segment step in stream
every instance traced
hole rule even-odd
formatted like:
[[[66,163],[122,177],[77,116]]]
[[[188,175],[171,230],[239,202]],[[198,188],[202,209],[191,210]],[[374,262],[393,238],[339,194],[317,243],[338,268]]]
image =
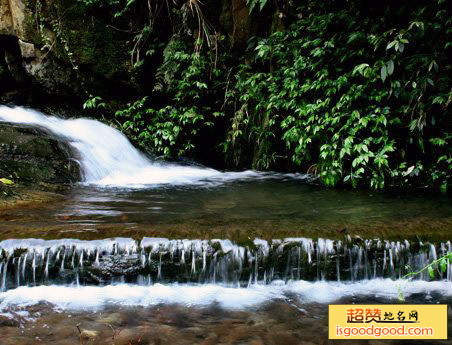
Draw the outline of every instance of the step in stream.
[[[353,282],[381,278],[399,279],[409,272],[418,271],[434,260],[452,250],[451,242],[429,243],[402,241],[391,241],[376,239],[366,240],[348,237],[343,240],[292,238],[268,241],[257,239],[248,243],[235,243],[229,240],[182,240],[146,237],[139,240],[128,238],[115,238],[87,241],[72,239],[53,240],[31,239],[11,239],[0,242],[0,278],[2,291],[22,286],[55,285],[103,285],[119,283],[150,285],[157,283],[180,283],[221,284],[236,287],[246,287],[252,284],[269,284],[275,281],[322,281]],[[452,276],[452,265],[448,264],[446,272],[437,272],[436,279],[450,281]],[[414,279],[429,280],[428,271],[419,275]]]

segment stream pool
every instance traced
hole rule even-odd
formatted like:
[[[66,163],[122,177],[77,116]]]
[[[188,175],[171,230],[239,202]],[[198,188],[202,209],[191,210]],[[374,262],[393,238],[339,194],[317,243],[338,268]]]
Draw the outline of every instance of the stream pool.
[[[304,175],[252,172],[223,172],[199,166],[156,162],[137,151],[120,132],[97,121],[84,119],[68,120],[48,116],[29,109],[0,106],[0,121],[42,128],[70,145],[83,173],[83,181],[47,198],[47,202],[33,202],[0,208],[0,345],[49,344],[302,344],[328,344],[337,342],[328,340],[328,305],[336,303],[395,303],[452,304],[452,266],[449,262],[443,272],[436,268],[433,280],[426,271],[410,281],[403,279],[407,273],[421,269],[452,249],[452,204],[449,195],[422,192],[398,193],[379,193],[366,191],[332,190],[320,187],[312,177]],[[379,340],[362,340],[352,344],[388,344]],[[452,333],[452,313],[449,308],[449,338]],[[446,341],[428,341],[428,344],[446,344]]]

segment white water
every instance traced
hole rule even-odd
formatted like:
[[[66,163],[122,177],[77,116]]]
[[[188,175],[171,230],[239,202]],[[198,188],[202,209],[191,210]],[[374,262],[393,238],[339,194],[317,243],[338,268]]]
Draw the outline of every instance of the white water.
[[[191,285],[185,284],[156,284],[149,286],[130,285],[124,284],[102,286],[56,286],[21,287],[0,293],[0,311],[4,311],[11,307],[26,307],[46,302],[61,310],[95,310],[111,304],[125,306],[151,306],[163,303],[173,303],[190,306],[206,306],[216,302],[225,308],[236,309],[245,309],[260,305],[271,300],[284,298],[289,294],[291,298],[295,297],[302,303],[333,303],[343,297],[363,297],[367,296],[397,300],[399,291],[403,292],[404,297],[408,297],[413,294],[421,293],[426,301],[430,299],[430,293],[437,293],[446,298],[452,297],[452,287],[450,282],[402,281],[395,281],[388,279],[376,279],[350,283],[328,282],[322,281],[316,282],[298,281],[285,284],[281,280],[268,285],[255,284],[247,288],[236,288],[214,284]]]
[[[75,119],[63,119],[52,116],[47,116],[37,111],[21,107],[14,107],[0,106],[0,122],[4,122],[27,125],[43,129],[61,138],[69,144],[79,156],[79,162],[83,175],[83,183],[103,186],[132,187],[166,184],[180,185],[187,184],[217,184],[233,180],[268,177],[276,177],[282,175],[272,175],[250,171],[225,173],[212,169],[207,168],[165,163],[159,163],[151,161],[136,149],[120,131],[98,121],[83,118]],[[294,177],[296,175],[285,175]]]
[[[109,272],[112,257],[120,255],[124,259],[122,268],[126,273],[122,274],[117,272],[103,277],[105,283],[122,282],[126,281],[149,286],[154,282],[169,282],[186,281],[188,272],[190,281],[205,284],[218,282],[235,286],[249,286],[255,283],[272,285],[276,280],[293,281],[321,281],[338,282],[381,279],[390,277],[394,279],[401,278],[409,271],[404,267],[410,267],[410,271],[419,271],[440,255],[444,255],[451,250],[451,241],[435,244],[403,241],[367,240],[357,245],[352,239],[339,240],[300,238],[275,239],[269,242],[258,238],[253,241],[255,247],[241,246],[227,239],[200,240],[156,238],[145,237],[140,241],[129,238],[115,238],[88,241],[75,239],[45,240],[39,239],[12,239],[0,241],[0,287],[2,291],[29,284],[37,285],[54,283],[67,284],[80,282],[85,283],[84,269]],[[448,263],[445,272],[437,273],[437,278],[448,283],[452,290],[452,266]],[[428,272],[424,272],[414,279],[429,280]],[[146,272],[129,274],[136,268],[143,268]],[[62,279],[57,275],[62,271],[66,272],[66,278]],[[412,246],[418,247],[416,251],[410,250]],[[79,269],[83,274],[79,280]]]

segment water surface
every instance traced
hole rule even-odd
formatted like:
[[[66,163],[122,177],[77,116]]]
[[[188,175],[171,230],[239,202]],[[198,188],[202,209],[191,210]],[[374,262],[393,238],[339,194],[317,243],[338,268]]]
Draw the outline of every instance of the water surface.
[[[130,236],[134,237],[153,236],[181,238],[230,238],[238,239],[261,237],[268,239],[296,236],[339,238],[346,234],[372,237],[402,239],[447,240],[452,238],[452,204],[449,195],[421,193],[407,193],[403,194],[325,189],[303,180],[281,177],[273,178],[230,182],[215,186],[165,186],[138,189],[104,188],[89,186],[75,186],[56,202],[49,204],[39,204],[34,207],[19,207],[0,211],[1,238],[33,237],[39,233],[46,238],[74,237],[83,238],[102,238],[114,236]]]

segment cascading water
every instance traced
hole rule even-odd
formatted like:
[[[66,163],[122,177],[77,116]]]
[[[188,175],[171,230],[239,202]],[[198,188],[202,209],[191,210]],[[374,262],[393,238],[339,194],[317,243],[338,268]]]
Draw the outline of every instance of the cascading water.
[[[404,283],[404,294],[439,294],[449,299],[452,295],[452,266],[448,263],[445,272],[438,270],[436,281],[429,281],[428,273],[424,272],[406,285],[406,280],[399,279],[409,272],[421,269],[438,257],[452,250],[450,241],[427,243],[403,241],[365,240],[350,237],[343,240],[292,238],[268,241],[257,239],[240,244],[227,240],[176,240],[146,237],[139,241],[129,238],[117,238],[87,241],[71,239],[55,240],[27,239],[11,239],[0,242],[0,311],[14,305],[27,306],[46,301],[62,308],[99,307],[109,302],[131,305],[149,305],[167,302],[201,305],[217,302],[224,306],[242,308],[266,301],[295,294],[303,301],[331,302],[343,296],[359,295],[397,297],[399,286]],[[230,180],[291,177],[306,177],[301,175],[281,175],[252,172],[224,173],[208,168],[153,162],[135,149],[122,133],[100,122],[86,119],[63,119],[47,116],[33,110],[17,107],[0,106],[0,121],[40,128],[51,133],[69,144],[78,158],[83,174],[83,182],[89,185],[113,187],[145,187],[166,184],[216,185]],[[279,209],[273,218],[277,220],[304,211],[296,209],[286,214]],[[208,197],[201,207],[215,215],[221,213],[221,209],[211,208]],[[170,203],[164,213],[173,217]],[[137,212],[138,208],[130,206],[126,213]],[[92,189],[96,196],[100,189]],[[154,213],[145,213],[150,219]],[[262,207],[273,207],[264,203]]]
[[[238,287],[242,287],[257,283],[265,285],[277,281],[337,281],[349,282],[385,278],[399,279],[408,272],[420,270],[437,257],[437,251],[441,256],[452,250],[450,241],[435,245],[404,241],[360,240],[338,240],[299,238],[268,241],[257,239],[244,247],[227,240],[171,240],[163,238],[143,238],[140,242],[126,237],[112,239],[86,241],[66,239],[62,240],[7,240],[0,242],[1,286],[3,290],[23,285],[38,285],[55,283],[64,284],[79,282],[83,284],[94,285],[122,282],[136,283],[144,285],[156,282],[175,283],[219,283]],[[445,281],[450,281],[452,265],[448,264],[447,270],[438,277]],[[428,280],[427,271],[419,279]]]
[[[421,275],[413,281],[398,279],[408,271],[420,269],[440,255],[452,250],[450,241],[437,244],[415,242],[353,239],[339,240],[296,238],[268,241],[257,239],[245,245],[239,245],[227,240],[171,240],[164,238],[143,238],[140,242],[126,237],[101,240],[87,241],[66,239],[62,240],[41,240],[37,239],[7,240],[0,242],[0,274],[1,280],[0,309],[33,305],[46,301],[62,309],[73,309],[100,308],[109,303],[133,306],[149,306],[161,303],[176,303],[203,306],[216,302],[226,308],[247,308],[275,299],[284,299],[287,295],[294,296],[307,303],[314,302],[329,303],[347,296],[371,296],[396,299],[401,290],[407,296],[420,293],[448,299],[452,297],[451,281],[452,265],[448,264],[446,272],[435,281],[428,281],[428,275]]]
[[[79,161],[83,175],[83,183],[104,186],[120,186],[118,187],[169,184],[216,184],[231,180],[277,176],[252,171],[223,173],[214,169],[165,163],[158,163],[150,160],[137,150],[133,146],[123,134],[115,129],[98,121],[83,118],[77,119],[62,119],[57,117],[47,116],[37,111],[20,107],[14,107],[0,106],[0,121],[36,127],[41,128],[59,137],[66,142],[78,153]]]

